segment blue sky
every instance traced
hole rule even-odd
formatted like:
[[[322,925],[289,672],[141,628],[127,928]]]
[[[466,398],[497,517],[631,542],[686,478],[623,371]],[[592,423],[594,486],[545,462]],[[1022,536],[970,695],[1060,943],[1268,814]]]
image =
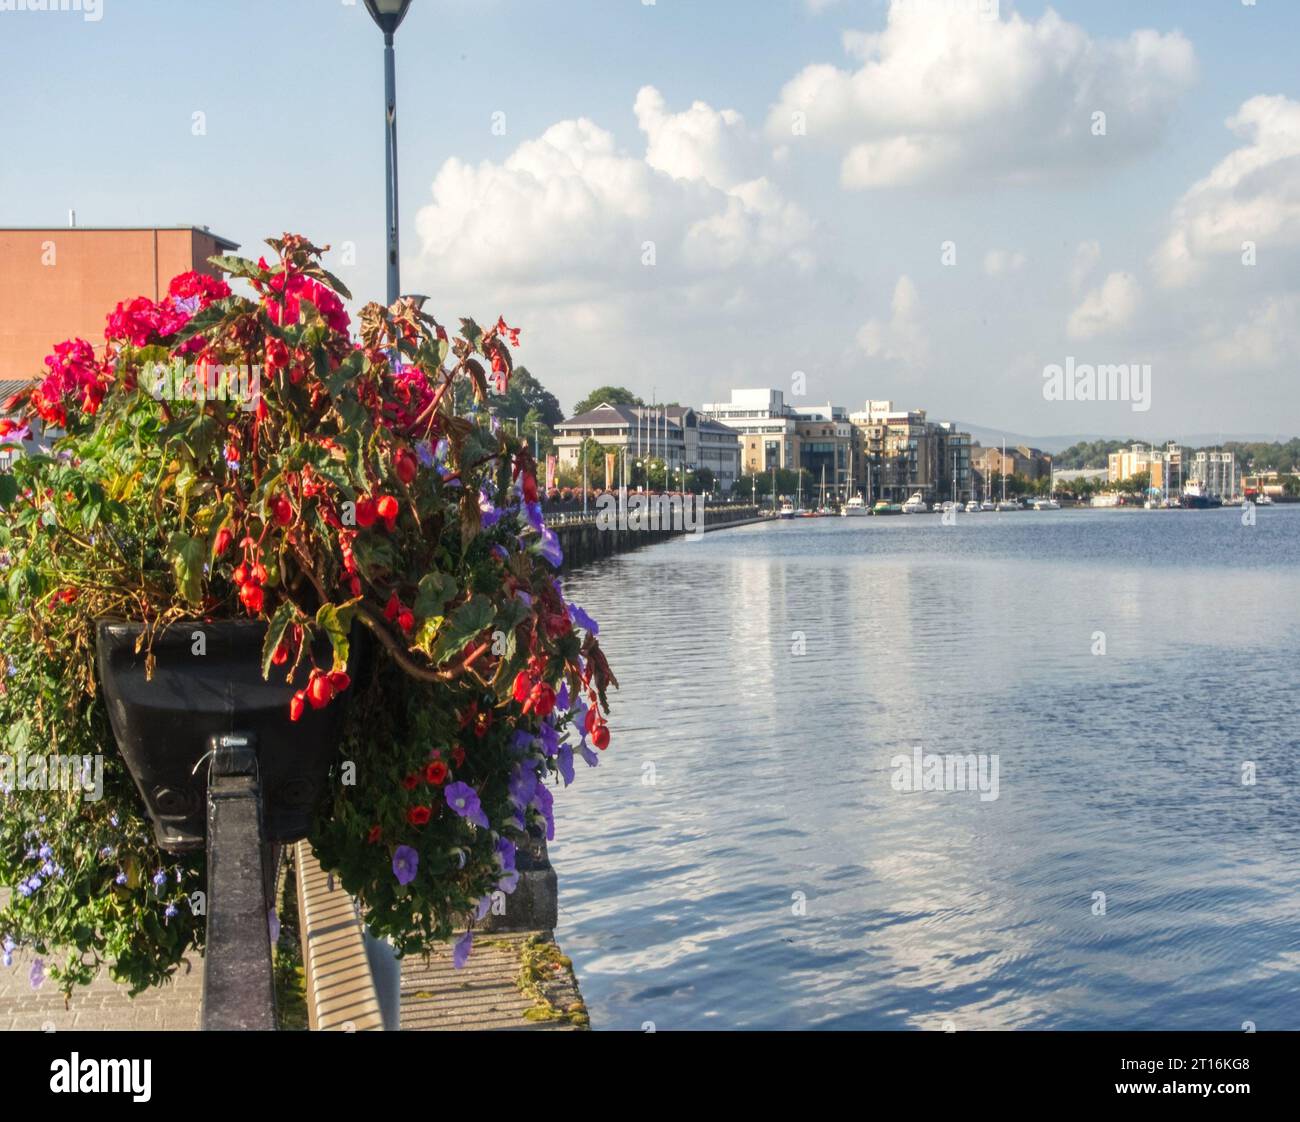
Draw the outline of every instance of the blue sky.
[[[524,328],[523,361],[569,405],[594,385],[614,381],[697,404],[753,383],[788,388],[802,371],[810,401],[881,399],[1020,433],[1300,432],[1300,142],[1300,73],[1294,64],[1300,5],[1278,1],[1001,3],[993,28],[972,9],[984,0],[737,0],[416,0],[398,37],[405,288],[429,293],[440,317],[505,315]],[[333,265],[363,299],[383,294],[382,63],[380,36],[361,6],[337,0],[102,0],[102,16],[0,10],[0,76],[9,109],[0,119],[0,225],[62,224],[74,205],[82,225],[203,223],[255,253],[261,238],[293,228],[336,247]],[[1152,365],[1152,404],[1045,401],[1043,369],[1066,361]],[[1092,107],[1107,111],[1107,135],[1089,134]],[[1257,263],[1243,266],[1240,244],[1257,242]],[[808,113],[803,134],[788,127],[793,110]]]

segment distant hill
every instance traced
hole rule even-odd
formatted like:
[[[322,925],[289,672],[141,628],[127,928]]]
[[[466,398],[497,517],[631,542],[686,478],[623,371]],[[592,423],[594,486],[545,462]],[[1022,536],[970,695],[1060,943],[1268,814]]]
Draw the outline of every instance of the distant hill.
[[[1126,446],[1135,441],[1151,442],[1150,438],[1121,434],[1102,434],[1096,433],[1064,435],[1032,436],[963,422],[954,422],[960,430],[972,433],[972,439],[986,446],[1000,445],[1004,438],[1009,446],[1024,444],[1054,455],[1080,444],[1099,442],[1116,442]],[[1294,438],[1294,434],[1247,434],[1214,432],[1208,433],[1173,434],[1160,439],[1175,439],[1187,448],[1217,447],[1221,444],[1285,444]]]

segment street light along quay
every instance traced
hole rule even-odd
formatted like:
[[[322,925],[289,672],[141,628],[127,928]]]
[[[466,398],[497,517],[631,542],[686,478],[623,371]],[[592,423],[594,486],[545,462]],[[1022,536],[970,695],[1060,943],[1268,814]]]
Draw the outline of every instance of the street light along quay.
[[[384,34],[385,52],[385,111],[387,222],[387,299],[390,306],[398,300],[400,293],[398,217],[398,169],[396,115],[396,92],[394,35],[406,15],[412,0],[364,0],[366,8]]]

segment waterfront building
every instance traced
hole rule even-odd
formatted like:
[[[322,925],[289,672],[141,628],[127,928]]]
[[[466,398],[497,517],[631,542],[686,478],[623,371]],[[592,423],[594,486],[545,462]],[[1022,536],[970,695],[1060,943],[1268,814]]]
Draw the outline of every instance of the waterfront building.
[[[709,420],[692,408],[679,406],[639,407],[603,403],[595,409],[563,421],[554,428],[558,467],[576,469],[580,462],[580,448],[590,438],[617,455],[616,466],[621,482],[623,457],[666,463],[669,474],[709,469],[721,490],[728,491],[740,474],[740,449],[734,432],[726,426]],[[604,483],[602,470],[592,484],[599,485]]]
[[[972,485],[971,439],[969,434],[958,430],[952,422],[935,423],[927,420],[926,410],[896,410],[890,400],[869,400],[862,411],[850,414],[849,419],[858,436],[857,447],[861,455],[855,455],[855,488],[866,493],[869,479],[870,499],[902,502],[918,491],[930,503],[951,498],[955,488],[958,498],[964,502],[970,497]]]
[[[855,442],[855,434],[845,407],[828,404],[821,406],[793,407],[792,411],[796,418],[796,432],[799,442],[800,466],[809,473],[815,485],[820,486],[821,480],[825,480],[828,498],[847,498],[852,491],[850,472]]]
[[[801,466],[801,439],[798,432],[798,419],[793,409],[786,405],[782,391],[762,388],[732,389],[730,402],[704,404],[700,410],[702,417],[731,429],[740,447],[742,473],[766,472],[773,468],[794,470]]]
[[[1129,449],[1110,454],[1108,458],[1107,481],[1114,484],[1123,482],[1145,472],[1150,478],[1150,487],[1167,495],[1181,491],[1184,481],[1182,448],[1176,443],[1170,442],[1163,450],[1141,443],[1135,443]]]
[[[1202,451],[1196,453],[1189,469],[1189,481],[1203,486],[1208,495],[1224,499],[1232,499],[1242,495],[1241,475],[1233,452],[1221,451]]]

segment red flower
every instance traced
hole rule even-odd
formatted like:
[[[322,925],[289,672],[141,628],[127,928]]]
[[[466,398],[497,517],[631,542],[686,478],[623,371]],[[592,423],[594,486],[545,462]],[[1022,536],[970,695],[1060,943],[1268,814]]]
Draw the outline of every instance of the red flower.
[[[410,808],[407,812],[407,820],[413,826],[420,827],[428,823],[432,816],[432,810],[427,806],[421,805]]]
[[[314,709],[324,708],[333,699],[335,691],[328,677],[315,670],[307,688],[307,698]]]
[[[458,768],[464,765],[465,758],[465,750],[459,745],[454,745],[450,753],[454,763]]]
[[[481,739],[486,735],[490,728],[492,723],[492,712],[489,710],[478,713],[474,719],[473,731],[476,737]]]
[[[231,544],[233,537],[229,529],[223,527],[217,534],[214,544],[214,556],[219,557],[224,554]]]
[[[540,682],[535,685],[529,697],[532,710],[539,717],[546,717],[554,710],[556,699],[555,691],[548,683]]]
[[[290,651],[288,647],[283,641],[278,645],[272,657],[272,665],[281,666],[289,661]]]
[[[441,786],[445,781],[449,773],[447,765],[442,760],[435,760],[428,764],[425,770],[425,780],[429,785]]]
[[[526,671],[520,671],[516,677],[513,688],[513,697],[516,702],[524,703],[533,689],[534,681]]]
[[[416,459],[409,450],[401,449],[394,456],[394,469],[402,483],[409,486],[415,480],[418,470],[418,465]]]
[[[382,828],[377,824],[371,827],[367,839],[369,844],[376,844],[382,839]]]
[[[374,525],[377,517],[376,502],[370,498],[364,498],[357,501],[355,505],[355,516],[356,524],[363,529]]]
[[[596,748],[603,751],[607,748],[610,742],[610,735],[608,725],[602,723],[596,727],[592,734],[592,740]]]
[[[395,592],[391,593],[384,612],[385,618],[390,623],[396,621],[402,610],[402,605]]]
[[[398,616],[397,623],[404,633],[408,633],[413,629],[415,622],[415,618],[410,609],[403,608]]]
[[[239,597],[247,611],[252,615],[256,615],[262,612],[264,605],[264,590],[259,586],[251,582],[245,584],[240,588]]]
[[[420,785],[420,778],[418,774],[412,773],[402,779],[401,783],[404,788],[408,790],[414,790]]]
[[[525,502],[533,504],[538,502],[538,490],[536,478],[531,472],[522,474],[522,492]]]
[[[351,683],[350,677],[344,671],[330,671],[327,676],[329,683],[333,688],[336,693],[340,693],[348,689]]]
[[[290,717],[291,721],[296,722],[300,720],[303,714],[305,706],[305,694],[301,691],[297,691],[291,700],[290,705]]]
[[[284,495],[278,495],[272,501],[270,507],[272,517],[281,527],[287,527],[293,520],[293,511],[291,503]]]
[[[389,533],[393,531],[399,512],[399,504],[393,496],[382,496],[376,504],[376,512],[380,518],[384,520]]]

